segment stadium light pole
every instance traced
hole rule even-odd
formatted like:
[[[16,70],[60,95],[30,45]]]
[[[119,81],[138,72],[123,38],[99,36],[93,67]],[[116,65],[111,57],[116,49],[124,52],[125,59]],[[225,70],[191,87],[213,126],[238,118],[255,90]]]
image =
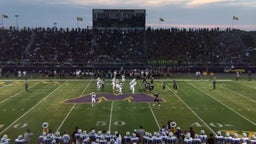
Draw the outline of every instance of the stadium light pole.
[[[19,29],[18,22],[18,17],[21,15],[15,15],[16,25],[17,31]]]

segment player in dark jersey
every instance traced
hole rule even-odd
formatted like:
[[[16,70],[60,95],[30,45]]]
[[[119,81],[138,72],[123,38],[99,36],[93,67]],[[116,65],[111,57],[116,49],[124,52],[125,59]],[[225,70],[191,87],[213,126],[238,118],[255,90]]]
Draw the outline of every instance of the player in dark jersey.
[[[25,87],[25,91],[28,91],[28,82],[26,78],[25,80],[25,85],[24,83]]]
[[[164,79],[162,82],[162,87],[164,91],[166,87],[166,83]]]
[[[157,103],[159,107],[160,105],[159,94],[158,93],[154,93],[154,97],[155,97],[153,106],[155,106],[155,103]]]
[[[213,90],[217,89],[216,88],[216,77],[213,77]]]
[[[173,80],[173,88],[176,93],[178,92],[178,87],[176,81],[177,80]]]

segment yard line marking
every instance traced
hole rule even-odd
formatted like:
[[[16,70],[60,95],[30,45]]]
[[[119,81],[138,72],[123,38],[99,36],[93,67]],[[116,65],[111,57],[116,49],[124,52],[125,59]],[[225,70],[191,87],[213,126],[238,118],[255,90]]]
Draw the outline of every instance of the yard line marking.
[[[252,81],[251,80],[251,85],[249,85],[246,83],[244,82],[246,81],[233,81],[239,84],[247,87],[255,90],[256,88],[254,87],[253,87],[255,83]]]
[[[245,98],[249,100],[250,100],[250,101],[255,103],[256,101],[244,95],[234,91],[230,89],[226,88],[222,86],[220,87],[224,89],[225,89],[235,94]]]
[[[65,82],[62,84],[50,93],[45,97],[42,99],[36,104],[27,111],[17,119],[14,121],[7,127],[2,131],[1,130],[0,135],[12,126],[18,121],[26,115],[31,111],[42,102],[52,94],[64,85],[64,83],[67,83]]]
[[[148,102],[148,105],[152,114],[155,121],[159,129],[161,128],[159,123],[158,122],[158,121],[156,117],[150,104]]]
[[[3,103],[8,100],[14,97],[15,97],[25,91],[26,90],[23,90],[7,98],[2,100],[1,102],[0,100],[0,103]],[[29,89],[39,84],[39,82],[35,84],[30,87]]]
[[[216,134],[214,130],[210,128],[210,127],[198,114],[194,111],[192,109],[189,105],[184,102],[186,101],[183,101],[183,99],[178,96],[176,92],[174,92],[168,85],[167,87],[179,100],[183,102],[184,105],[198,118],[213,134]]]
[[[217,99],[206,93],[199,89],[188,83],[190,85],[194,88],[201,92],[202,93],[213,99],[221,104],[230,110],[235,113],[249,122],[255,126],[256,126],[256,123],[255,123],[244,116],[239,113],[235,111],[231,108],[226,105]]]
[[[156,124],[159,129],[161,128],[157,118],[154,113],[152,108],[150,104],[148,102],[148,105],[152,114]],[[143,89],[140,82],[139,81],[139,85],[142,90],[143,90]],[[145,94],[144,91],[143,93]]]
[[[112,101],[111,106],[110,116],[109,123],[109,129],[107,130],[111,131],[111,125],[112,121],[113,109],[113,105],[114,101]]]
[[[73,104],[72,108],[71,108],[61,123],[57,129],[56,132],[59,131],[67,119],[70,115],[73,110],[77,104]],[[89,82],[83,90],[81,94],[79,95],[83,95],[86,90],[90,84],[91,82],[90,80]]]

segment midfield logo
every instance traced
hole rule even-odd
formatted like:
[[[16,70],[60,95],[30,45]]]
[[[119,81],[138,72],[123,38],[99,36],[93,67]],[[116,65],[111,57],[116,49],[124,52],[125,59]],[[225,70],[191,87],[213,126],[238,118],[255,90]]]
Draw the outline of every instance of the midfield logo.
[[[103,100],[116,101],[125,101],[127,100],[129,102],[139,102],[143,103],[148,102],[154,102],[154,97],[146,94],[125,94],[121,95],[109,94],[96,94],[96,98],[98,103],[99,103]],[[86,95],[77,98],[66,100],[65,103],[91,103],[91,95]],[[160,102],[163,102],[164,100],[160,98]]]

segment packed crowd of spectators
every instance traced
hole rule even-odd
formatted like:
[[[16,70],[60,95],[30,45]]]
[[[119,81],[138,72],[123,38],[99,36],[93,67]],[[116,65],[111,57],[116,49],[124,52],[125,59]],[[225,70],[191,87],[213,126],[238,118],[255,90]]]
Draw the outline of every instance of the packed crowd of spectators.
[[[247,51],[235,30],[228,29],[224,30],[216,29],[180,29],[176,28],[166,29],[153,29],[149,28],[144,31],[140,30],[104,30],[86,29],[40,28],[24,28],[20,30],[11,28],[9,29],[0,29],[0,63],[18,63],[22,65],[38,65],[46,63],[55,65],[77,65],[86,66],[98,63],[110,63],[112,64],[124,62],[129,64],[136,63],[145,63],[161,65],[171,64],[175,64],[179,65],[183,63],[187,65],[192,63],[205,64],[220,64],[224,63],[233,64],[249,63],[252,56],[248,55]]]
[[[131,132],[127,131],[123,136],[116,130],[113,134],[109,131],[97,131],[93,128],[88,131],[80,129],[77,126],[71,134],[67,133],[68,132],[61,133],[58,131],[54,133],[51,129],[43,132],[40,136],[36,137],[34,142],[31,141],[32,137],[35,137],[32,132],[29,131],[24,133],[23,135],[19,135],[16,139],[10,140],[6,134],[1,137],[0,143],[3,144],[12,144],[10,143],[19,144],[29,144],[33,143],[44,144],[256,144],[256,135],[254,134],[249,136],[247,133],[243,133],[240,135],[237,133],[232,133],[232,134],[228,132],[224,133],[220,131],[217,131],[216,134],[211,133],[207,134],[204,130],[200,130],[197,134],[191,126],[189,130],[183,130],[179,127],[171,127],[163,126],[160,130],[153,132],[148,132],[141,126],[137,129]]]

